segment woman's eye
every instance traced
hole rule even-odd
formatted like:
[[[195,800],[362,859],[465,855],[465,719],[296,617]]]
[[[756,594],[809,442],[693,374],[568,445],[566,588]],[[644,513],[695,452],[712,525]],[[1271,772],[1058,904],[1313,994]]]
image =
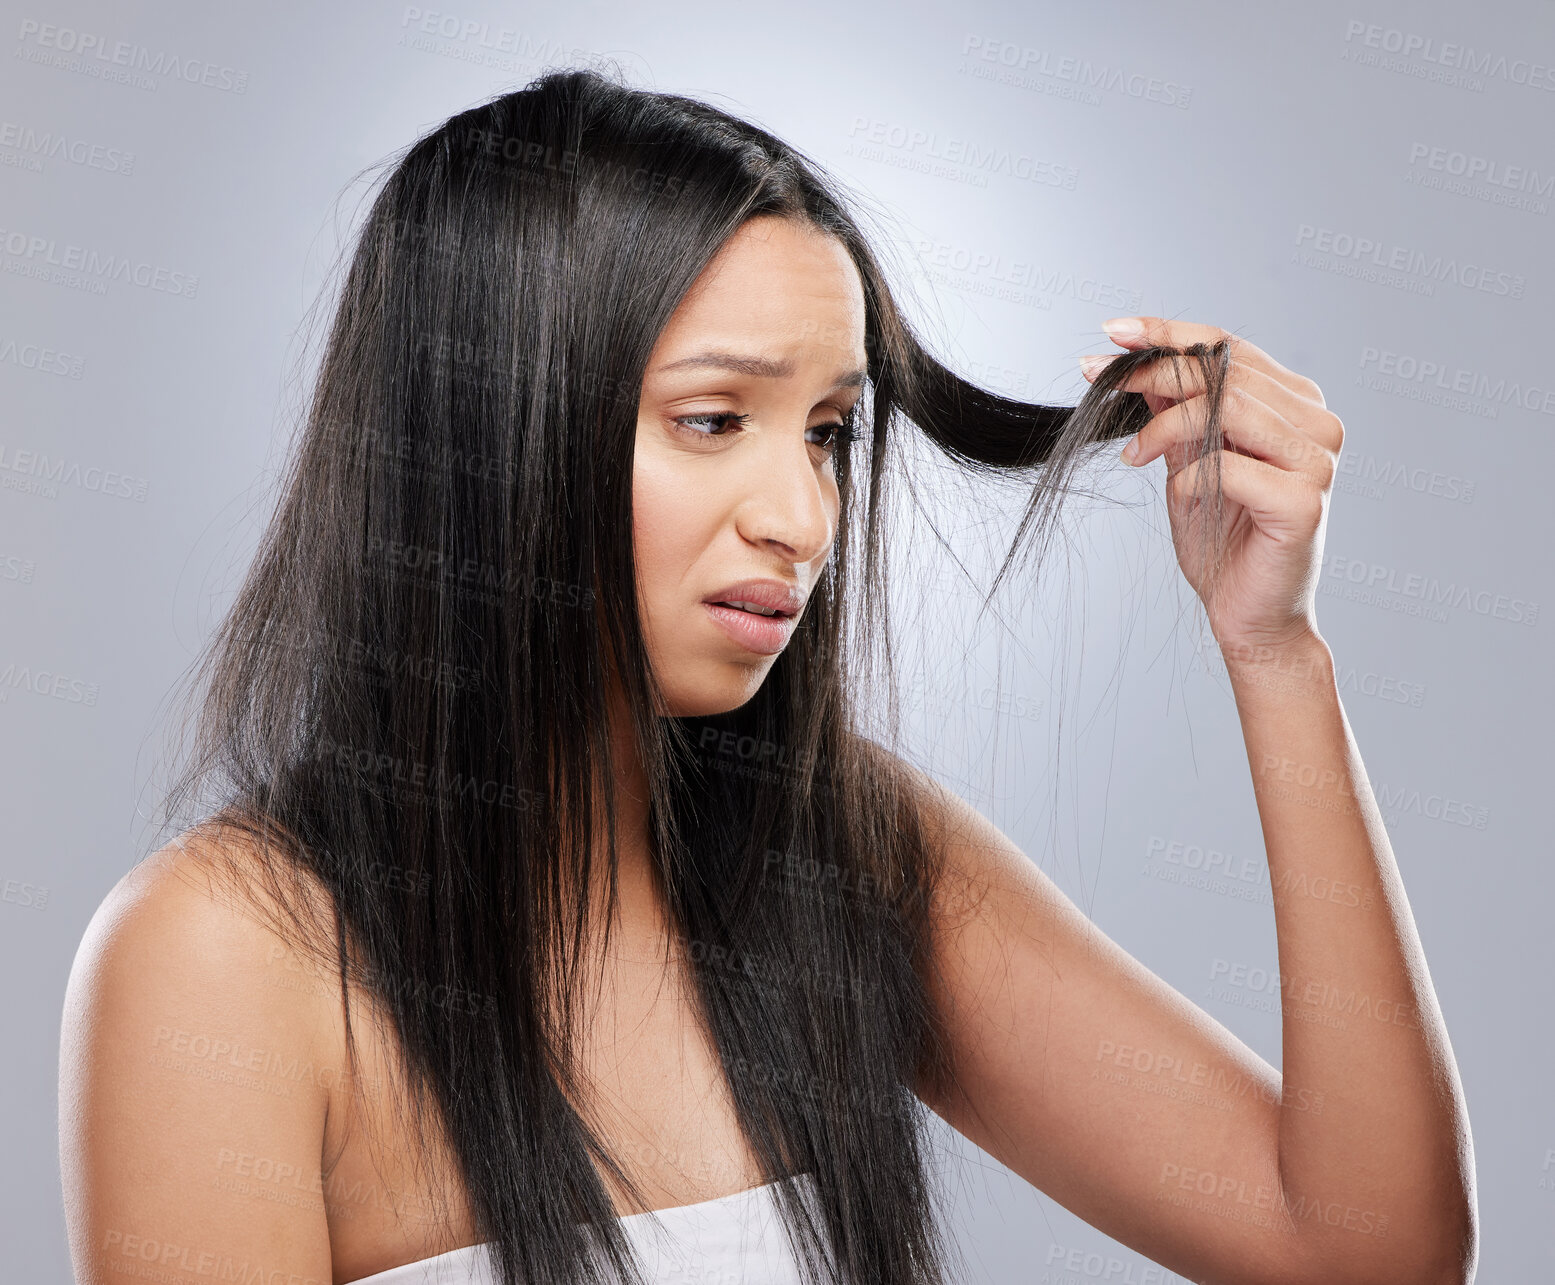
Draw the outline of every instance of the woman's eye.
[[[728,424],[742,429],[750,419],[749,413],[712,412],[673,417],[670,421],[678,430],[699,438],[709,438],[728,435]],[[843,421],[813,426],[806,430],[807,434],[824,433],[828,435],[825,441],[812,441],[812,445],[821,446],[830,457],[842,444],[856,441],[859,435],[855,427],[854,416],[850,413]]]
[[[814,426],[808,432],[829,434],[827,441],[814,443],[826,449],[829,454],[834,454],[843,443],[855,441],[858,435],[851,424],[845,421]]]
[[[749,415],[741,413],[718,412],[674,417],[671,421],[696,436],[710,437],[724,434],[717,432],[703,432],[702,426],[720,425],[729,422],[741,427],[749,420]]]
[[[856,415],[851,411],[842,421],[814,426],[807,431],[814,433],[825,432],[831,434],[825,443],[815,443],[823,446],[829,455],[834,454],[843,444],[852,443],[858,440],[859,433],[856,427]]]

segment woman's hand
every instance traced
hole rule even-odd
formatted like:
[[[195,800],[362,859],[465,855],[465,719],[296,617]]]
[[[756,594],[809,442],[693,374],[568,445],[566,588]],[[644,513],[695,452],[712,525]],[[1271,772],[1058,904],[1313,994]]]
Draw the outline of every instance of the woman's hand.
[[[1223,653],[1290,645],[1318,636],[1315,601],[1329,498],[1344,435],[1342,421],[1326,407],[1320,388],[1311,380],[1285,368],[1253,344],[1208,325],[1145,317],[1104,322],[1114,342],[1129,350],[1157,344],[1180,347],[1226,339],[1232,343],[1222,406],[1223,560],[1219,584],[1205,605],[1212,631]],[[1163,359],[1133,373],[1117,387],[1143,394],[1154,416],[1124,449],[1123,458],[1137,467],[1163,455],[1167,463],[1166,500],[1178,561],[1191,585],[1204,598],[1206,534],[1192,501],[1200,470],[1214,467],[1212,458],[1192,459],[1202,435],[1207,399],[1196,361]],[[1082,358],[1088,380],[1116,354]],[[1141,324],[1130,332],[1121,324],[1127,320]]]

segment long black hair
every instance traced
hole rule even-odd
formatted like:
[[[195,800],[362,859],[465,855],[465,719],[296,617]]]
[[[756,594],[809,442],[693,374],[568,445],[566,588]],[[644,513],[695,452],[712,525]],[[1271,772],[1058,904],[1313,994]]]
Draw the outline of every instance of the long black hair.
[[[897,758],[858,728],[853,693],[893,678],[879,530],[895,434],[912,426],[964,469],[1030,479],[1033,496],[1014,545],[1048,529],[1076,465],[1149,420],[1143,396],[1114,388],[1133,369],[1164,356],[1196,362],[1209,384],[1203,450],[1217,451],[1227,344],[1123,352],[1073,408],[1012,401],[955,376],[916,339],[835,180],[772,134],[699,100],[633,88],[596,69],[564,69],[457,114],[399,153],[357,236],[276,509],[241,590],[202,659],[194,752],[167,795],[167,816],[194,800],[200,829],[239,832],[263,858],[233,873],[272,892],[290,936],[338,975],[349,1037],[353,995],[370,995],[393,1022],[414,1120],[444,1133],[505,1285],[600,1280],[582,1223],[600,1231],[611,1271],[636,1272],[599,1169],[637,1197],[635,1180],[594,1130],[573,1045],[591,901],[573,889],[616,886],[617,842],[607,698],[619,682],[647,784],[653,866],[746,1139],[770,1176],[813,1174],[819,1205],[778,1183],[784,1222],[813,1280],[898,1283],[943,1281],[946,1248],[934,1212],[918,1086],[954,1074],[928,993],[942,869]],[[636,611],[631,484],[638,392],[654,341],[701,270],[743,223],[762,214],[799,220],[841,240],[863,280],[868,377],[860,440],[835,457],[841,503],[836,547],[794,635],[752,700],[717,717],[662,718]],[[322,887],[334,922],[324,933],[302,907]],[[607,854],[599,870],[595,836],[603,796]]]

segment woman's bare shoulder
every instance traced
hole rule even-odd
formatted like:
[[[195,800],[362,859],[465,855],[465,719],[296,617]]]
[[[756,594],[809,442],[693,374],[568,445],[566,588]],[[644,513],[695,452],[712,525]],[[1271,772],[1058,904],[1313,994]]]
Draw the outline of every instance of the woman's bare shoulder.
[[[235,834],[204,828],[175,840],[139,862],[107,892],[82,937],[67,986],[60,1049],[61,1156],[72,1250],[79,1280],[111,1280],[142,1244],[294,1246],[296,1265],[328,1271],[328,1238],[322,1215],[234,1196],[244,1155],[292,1165],[302,1178],[319,1165],[332,1085],[339,1080],[341,1051],[331,994],[268,910],[255,854]]]
[[[958,792],[904,757],[870,741],[867,751],[889,778],[899,806],[908,808],[931,860],[933,890],[930,900],[939,930],[957,929],[988,916],[991,896],[996,894],[1046,906],[1060,897],[1051,880],[989,818]]]
[[[209,821],[184,832],[134,865],[105,894],[83,936],[76,961],[78,973],[105,966],[135,969],[147,965],[158,975],[191,966],[210,982],[240,987],[261,983],[249,966],[254,959],[282,960],[287,954],[314,957],[328,950],[334,938],[333,902],[320,881],[244,830],[227,823]]]
[[[257,1037],[275,1028],[275,1043],[296,1043],[302,1030],[317,1031],[334,995],[326,986],[298,984],[297,975],[325,972],[321,963],[333,939],[333,914],[330,896],[316,878],[269,862],[256,838],[235,827],[209,822],[181,834],[134,865],[106,893],[81,937],[67,990],[66,1025],[90,1008],[93,1023],[132,1024],[138,1019],[152,1022],[152,1042],[166,1038],[156,1033],[174,1019],[225,1023]]]

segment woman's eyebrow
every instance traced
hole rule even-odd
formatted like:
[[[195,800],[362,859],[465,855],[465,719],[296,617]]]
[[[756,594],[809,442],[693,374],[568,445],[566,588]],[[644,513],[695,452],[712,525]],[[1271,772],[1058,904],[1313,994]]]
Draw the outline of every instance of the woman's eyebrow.
[[[724,369],[748,376],[771,378],[785,378],[795,373],[792,361],[741,355],[718,351],[710,351],[692,355],[657,367],[652,373],[663,373],[688,368],[703,367]],[[832,392],[843,388],[862,387],[868,374],[863,368],[842,375],[832,386]]]

